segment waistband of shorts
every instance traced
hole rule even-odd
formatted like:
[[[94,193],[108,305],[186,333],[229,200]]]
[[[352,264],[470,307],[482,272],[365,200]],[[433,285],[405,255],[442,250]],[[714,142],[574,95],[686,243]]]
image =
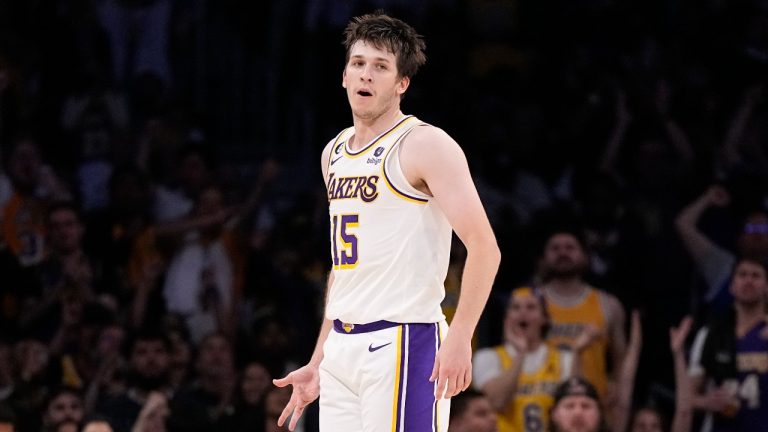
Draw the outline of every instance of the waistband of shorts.
[[[402,324],[383,320],[364,324],[357,324],[345,323],[337,319],[333,321],[333,327],[336,332],[344,334],[356,334],[372,332],[398,326]]]

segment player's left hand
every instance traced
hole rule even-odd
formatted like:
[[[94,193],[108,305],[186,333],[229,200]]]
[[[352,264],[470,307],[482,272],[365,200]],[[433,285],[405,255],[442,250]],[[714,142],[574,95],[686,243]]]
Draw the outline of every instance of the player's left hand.
[[[471,336],[464,338],[457,333],[447,336],[437,353],[432,373],[430,378],[430,382],[437,381],[435,398],[450,398],[467,389],[471,383],[472,371],[471,356],[472,358],[471,343]]]

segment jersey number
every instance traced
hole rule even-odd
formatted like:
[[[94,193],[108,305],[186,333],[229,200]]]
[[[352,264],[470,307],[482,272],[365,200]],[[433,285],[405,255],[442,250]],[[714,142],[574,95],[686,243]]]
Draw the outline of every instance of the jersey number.
[[[747,407],[750,409],[756,409],[760,407],[760,392],[758,375],[753,373],[747,376],[741,384],[738,391],[739,397],[747,402]]]
[[[540,406],[532,403],[527,405],[523,409],[524,423],[524,427],[526,432],[538,432],[543,430],[542,410]]]
[[[349,231],[359,226],[359,216],[356,214],[343,214],[341,215],[333,215],[331,219],[331,240],[333,264],[334,269],[351,269],[357,266],[358,260],[358,237]]]

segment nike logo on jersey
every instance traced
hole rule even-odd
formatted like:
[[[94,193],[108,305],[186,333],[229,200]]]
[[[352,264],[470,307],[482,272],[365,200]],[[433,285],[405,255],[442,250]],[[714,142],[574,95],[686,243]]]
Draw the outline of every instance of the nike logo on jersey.
[[[369,352],[373,352],[378,350],[391,344],[391,342],[376,347],[374,347],[371,343],[368,348]]]
[[[343,158],[343,156],[340,156],[336,158],[331,161],[330,165],[333,165],[334,164],[339,160]]]

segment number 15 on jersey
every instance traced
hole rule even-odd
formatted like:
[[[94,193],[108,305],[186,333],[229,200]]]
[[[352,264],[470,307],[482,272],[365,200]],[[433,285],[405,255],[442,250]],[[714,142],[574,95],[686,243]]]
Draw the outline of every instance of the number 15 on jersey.
[[[331,241],[333,264],[334,270],[342,270],[355,268],[358,262],[358,239],[354,232],[359,225],[359,215],[354,214],[331,215]]]

